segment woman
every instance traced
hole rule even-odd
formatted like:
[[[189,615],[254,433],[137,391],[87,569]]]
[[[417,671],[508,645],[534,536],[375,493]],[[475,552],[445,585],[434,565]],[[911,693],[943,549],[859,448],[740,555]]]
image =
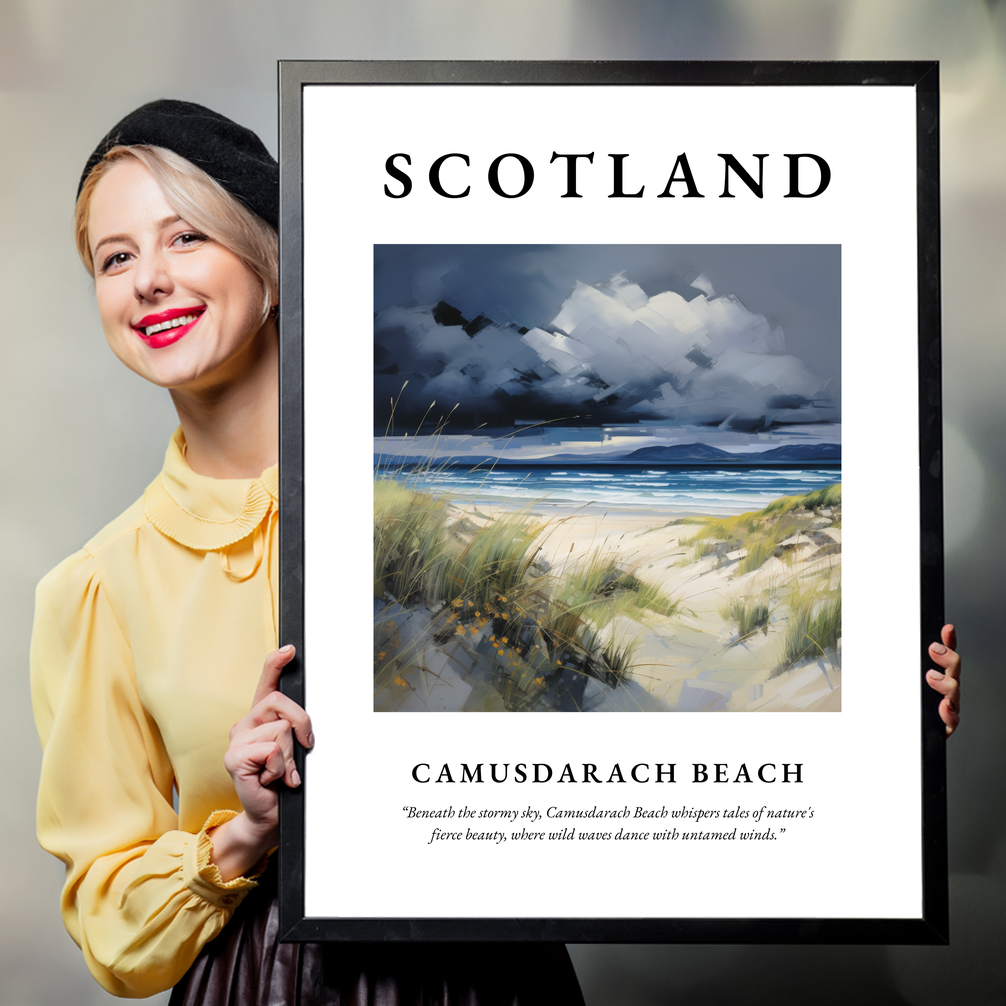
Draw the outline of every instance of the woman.
[[[387,1003],[583,1003],[563,946],[279,945],[270,852],[277,843],[277,785],[299,786],[292,745],[313,745],[310,717],[276,689],[280,673],[294,655],[291,646],[276,650],[278,388],[277,271],[278,172],[276,164],[254,133],[200,106],[164,100],[140,108],[113,127],[87,163],[78,192],[76,234],[79,254],[92,276],[106,340],[132,371],[169,391],[180,419],[161,472],[140,500],[43,579],[38,590],[32,649],[33,704],[44,751],[38,810],[39,842],[66,864],[63,918],[98,983],[118,996],[147,996],[175,985],[172,1003],[340,1003],[378,998]]]
[[[62,915],[97,981],[118,996],[147,996],[176,985],[172,1003],[381,1003],[582,1004],[570,960],[561,946],[278,945],[271,851],[277,840],[277,785],[299,786],[292,738],[313,745],[310,717],[276,688],[293,650],[276,649],[278,358],[276,323],[278,186],[276,165],[255,134],[198,105],[162,100],[132,112],[107,135],[86,165],[78,195],[76,233],[80,256],[93,277],[105,336],[116,355],[137,374],[169,390],[181,422],[168,447],[164,469],[137,502],[46,577],[39,586],[32,649],[33,702],[44,753],[38,810],[39,841],[66,864]],[[947,673],[930,672],[930,684],[945,696],[940,708],[949,735],[956,725],[959,665],[951,626],[930,654]]]

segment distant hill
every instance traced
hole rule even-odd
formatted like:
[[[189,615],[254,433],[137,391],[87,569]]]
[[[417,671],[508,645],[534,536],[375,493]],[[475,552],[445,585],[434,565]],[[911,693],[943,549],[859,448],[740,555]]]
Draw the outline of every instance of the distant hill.
[[[638,449],[623,457],[620,463],[638,464],[642,463],[649,464],[718,463],[733,463],[736,459],[736,455],[718,448],[703,443],[691,443],[664,447],[654,446]]]
[[[777,448],[760,453],[761,458],[767,463],[778,462],[803,461],[807,460],[841,462],[841,445],[832,443],[812,445],[791,445]]]
[[[512,467],[532,467],[566,465],[634,465],[688,467],[705,465],[716,466],[742,466],[820,464],[835,465],[841,463],[841,445],[832,443],[805,445],[790,445],[759,452],[739,454],[730,452],[702,443],[644,447],[624,455],[587,456],[576,454],[559,454],[537,459],[503,460],[486,456],[466,456],[438,458],[434,464],[434,468],[463,466],[470,469],[479,466]],[[429,458],[414,456],[375,456],[374,461],[389,466],[424,466],[429,464]]]

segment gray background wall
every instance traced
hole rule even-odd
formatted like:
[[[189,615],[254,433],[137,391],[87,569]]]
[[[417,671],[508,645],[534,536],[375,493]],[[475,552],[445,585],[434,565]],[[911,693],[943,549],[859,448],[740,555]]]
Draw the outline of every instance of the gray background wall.
[[[950,744],[949,789],[953,946],[946,948],[575,947],[573,953],[589,1004],[816,1002],[989,1004],[1005,1002],[1006,809],[1002,728],[1006,695],[999,644],[1003,578],[999,501],[1006,469],[1002,290],[1006,283],[1006,4],[991,0],[581,0],[369,0],[365,3],[342,0],[87,0],[4,0],[0,5],[0,289],[0,600],[0,686],[7,712],[0,726],[3,826],[0,830],[0,1006],[100,1003],[109,998],[91,981],[57,914],[61,868],[36,847],[32,821],[39,752],[30,712],[26,665],[34,585],[41,575],[135,498],[157,470],[174,420],[167,396],[130,375],[105,348],[88,281],[72,250],[70,220],[77,175],[94,143],[124,112],[149,99],[172,96],[201,101],[255,128],[276,148],[275,61],[279,58],[465,58],[940,59],[942,63],[943,223],[948,615],[960,628],[967,665],[963,728]],[[878,487],[877,549],[899,544],[898,504]]]

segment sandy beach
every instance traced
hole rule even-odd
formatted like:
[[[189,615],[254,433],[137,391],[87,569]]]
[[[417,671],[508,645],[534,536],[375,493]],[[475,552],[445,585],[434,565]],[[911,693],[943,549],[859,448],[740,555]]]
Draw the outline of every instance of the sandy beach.
[[[617,684],[591,679],[584,690],[583,707],[599,711],[647,710],[684,711],[838,711],[841,707],[840,631],[831,645],[813,645],[794,662],[792,640],[795,620],[812,618],[840,589],[841,507],[799,507],[738,526],[736,519],[709,518],[707,523],[693,511],[622,511],[589,505],[576,508],[544,502],[519,509],[498,501],[460,499],[454,495],[444,525],[464,541],[493,525],[516,520],[538,522],[541,526],[528,553],[534,560],[527,573],[541,592],[562,593],[561,585],[599,563],[623,576],[630,589],[653,588],[673,605],[673,613],[629,608],[609,616],[595,604],[587,606],[599,627],[597,637],[631,654],[631,668]],[[484,680],[500,679],[500,667],[492,665],[498,651],[491,618],[480,626],[463,623],[443,643],[434,642],[438,613],[435,605],[410,610],[375,601],[375,653],[384,653],[385,665],[397,648],[394,677],[385,672],[375,700],[378,709],[503,709]],[[522,682],[543,688],[539,659],[532,676],[525,670]],[[506,665],[511,675],[535,656],[527,651]]]

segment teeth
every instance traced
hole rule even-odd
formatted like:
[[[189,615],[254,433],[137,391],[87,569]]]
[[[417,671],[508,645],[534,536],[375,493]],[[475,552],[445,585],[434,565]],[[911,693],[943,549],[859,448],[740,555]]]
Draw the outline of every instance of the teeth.
[[[159,332],[178,327],[188,324],[196,320],[199,314],[191,314],[172,319],[143,329],[145,337],[149,337]]]

